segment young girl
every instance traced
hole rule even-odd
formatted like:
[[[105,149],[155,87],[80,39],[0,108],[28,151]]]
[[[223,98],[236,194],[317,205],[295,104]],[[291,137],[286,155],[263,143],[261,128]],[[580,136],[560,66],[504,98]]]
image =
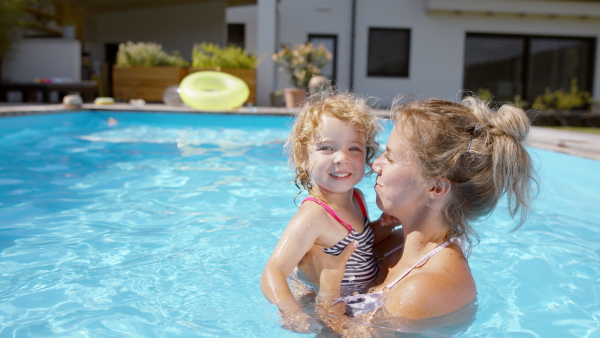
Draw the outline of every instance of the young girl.
[[[347,294],[364,291],[376,278],[378,270],[371,246],[390,233],[393,227],[382,227],[381,223],[393,223],[394,219],[383,215],[378,221],[370,223],[362,191],[353,187],[360,182],[378,151],[379,144],[374,139],[380,127],[377,117],[372,114],[365,101],[348,94],[336,94],[307,106],[299,113],[286,144],[290,154],[290,164],[296,171],[295,183],[310,194],[302,203],[298,211],[286,228],[265,267],[261,280],[261,289],[267,299],[278,306],[285,325],[295,331],[309,331],[310,316],[304,313],[296,301],[286,281],[307,252],[315,245],[328,254],[337,255],[350,243],[356,240],[359,244],[347,265],[341,288]]]

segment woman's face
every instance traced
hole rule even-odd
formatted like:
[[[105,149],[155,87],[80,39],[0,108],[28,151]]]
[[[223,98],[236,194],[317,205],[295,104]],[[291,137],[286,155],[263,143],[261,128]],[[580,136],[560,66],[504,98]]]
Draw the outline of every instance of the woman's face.
[[[398,218],[403,223],[410,221],[415,212],[421,210],[427,201],[427,185],[420,175],[420,170],[416,164],[416,160],[409,150],[402,134],[402,130],[394,127],[387,143],[385,152],[376,159],[372,166],[374,172],[378,175],[375,183],[376,199],[378,207],[383,211]]]

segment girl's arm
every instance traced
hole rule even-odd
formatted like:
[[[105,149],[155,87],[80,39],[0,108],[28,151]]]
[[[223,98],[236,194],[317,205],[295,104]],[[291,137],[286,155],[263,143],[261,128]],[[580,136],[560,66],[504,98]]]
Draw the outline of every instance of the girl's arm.
[[[314,244],[319,236],[322,228],[324,214],[318,205],[304,204],[287,226],[266,265],[262,274],[260,286],[263,293],[267,299],[278,307],[282,314],[284,321],[293,330],[303,331],[308,329],[308,320],[309,316],[303,313],[302,309],[296,302],[286,280],[295,267]],[[295,328],[296,322],[300,327]]]

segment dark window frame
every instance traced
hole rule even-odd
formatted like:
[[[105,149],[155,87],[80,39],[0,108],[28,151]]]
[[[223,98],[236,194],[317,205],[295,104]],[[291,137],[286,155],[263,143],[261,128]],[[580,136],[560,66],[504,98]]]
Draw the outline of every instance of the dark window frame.
[[[409,28],[387,27],[368,27],[367,38],[368,36],[367,47],[367,63],[366,67],[367,73],[367,77],[408,78],[410,78],[410,58],[412,34],[412,30]],[[383,71],[375,71],[370,68],[372,53],[376,48],[372,45],[371,32],[374,31],[393,31],[404,34],[406,39],[406,47],[404,51],[405,55],[403,55],[406,61],[404,65],[401,66],[402,70],[397,73],[390,73]],[[388,48],[388,46],[382,46],[382,48]]]
[[[531,51],[532,40],[537,39],[572,40],[587,41],[591,48],[589,58],[588,73],[595,74],[595,70],[596,48],[597,42],[595,37],[569,36],[542,35],[534,34],[530,35],[526,34],[505,34],[483,33],[477,33],[467,32],[465,38],[465,47],[463,59],[463,76],[462,87],[465,88],[466,76],[467,40],[469,37],[490,38],[518,38],[523,39],[524,46],[523,55],[523,66],[522,73],[520,77],[521,81],[521,93],[518,94],[525,100],[532,101],[535,97],[529,97],[528,89],[531,81],[530,77]],[[593,92],[594,82],[594,76],[589,76],[585,84],[579,83],[579,88],[584,87],[591,93]]]
[[[333,46],[333,51],[329,51],[332,55],[331,63],[332,65],[332,72],[331,79],[329,80],[335,81],[333,82],[337,81],[337,59],[338,35],[336,34],[321,34],[309,33],[308,36],[308,41],[311,42],[313,38],[330,39],[332,39],[334,47]]]

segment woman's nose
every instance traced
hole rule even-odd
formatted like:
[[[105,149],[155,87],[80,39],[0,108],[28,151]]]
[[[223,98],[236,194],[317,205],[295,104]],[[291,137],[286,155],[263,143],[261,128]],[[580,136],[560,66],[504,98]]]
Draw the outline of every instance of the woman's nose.
[[[379,155],[372,164],[371,167],[373,171],[374,172],[379,175],[381,173],[382,163],[382,155]]]

